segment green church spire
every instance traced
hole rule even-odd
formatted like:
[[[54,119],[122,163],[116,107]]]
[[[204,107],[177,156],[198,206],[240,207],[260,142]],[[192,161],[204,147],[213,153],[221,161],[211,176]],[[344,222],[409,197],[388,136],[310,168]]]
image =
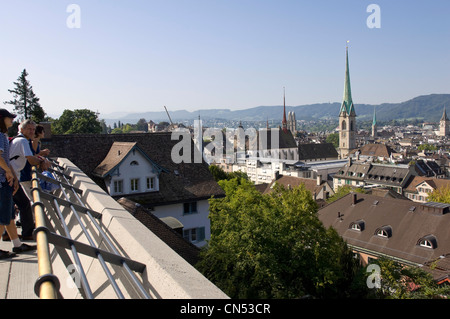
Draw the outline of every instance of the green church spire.
[[[376,124],[376,111],[374,107],[373,121],[372,125],[375,126]]]
[[[349,69],[348,48],[348,45],[346,48],[346,64],[345,81],[344,92],[343,101],[340,112],[346,112],[348,116],[352,113],[354,114],[355,112],[352,99],[351,92],[350,78]]]

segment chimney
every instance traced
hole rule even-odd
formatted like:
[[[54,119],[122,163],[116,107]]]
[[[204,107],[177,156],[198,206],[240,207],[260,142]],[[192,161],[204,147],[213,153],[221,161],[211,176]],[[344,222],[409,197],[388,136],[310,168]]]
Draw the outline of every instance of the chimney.
[[[316,179],[317,181],[317,186],[320,186],[321,184],[321,175],[317,175]]]
[[[352,205],[356,205],[357,201],[357,194],[353,192],[351,193],[352,201]]]

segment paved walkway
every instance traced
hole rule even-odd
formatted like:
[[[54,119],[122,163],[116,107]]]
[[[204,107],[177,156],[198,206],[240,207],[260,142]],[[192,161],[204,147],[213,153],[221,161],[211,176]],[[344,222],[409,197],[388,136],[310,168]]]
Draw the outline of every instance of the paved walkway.
[[[34,292],[34,286],[35,282],[38,277],[37,251],[33,251],[15,255],[17,256],[13,258],[4,260],[0,260],[0,299],[38,299]],[[0,240],[0,250],[12,251],[12,243]],[[26,241],[24,242],[30,245],[36,245],[36,243],[32,241]]]

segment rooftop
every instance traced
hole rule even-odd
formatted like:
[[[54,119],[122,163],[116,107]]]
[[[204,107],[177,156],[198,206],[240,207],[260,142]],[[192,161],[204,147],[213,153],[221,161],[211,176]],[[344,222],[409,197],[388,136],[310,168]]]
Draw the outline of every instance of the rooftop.
[[[449,204],[427,203],[423,204],[407,200],[356,193],[351,193],[319,210],[319,217],[326,227],[333,226],[348,244],[356,250],[377,256],[386,256],[411,265],[423,265],[450,253],[450,234],[448,230],[450,223]],[[363,222],[364,228],[358,231],[351,227],[354,222]],[[379,236],[378,231],[384,227],[389,228],[390,232],[385,236]],[[429,242],[431,246],[422,245],[425,239]],[[450,269],[446,270],[450,275]]]

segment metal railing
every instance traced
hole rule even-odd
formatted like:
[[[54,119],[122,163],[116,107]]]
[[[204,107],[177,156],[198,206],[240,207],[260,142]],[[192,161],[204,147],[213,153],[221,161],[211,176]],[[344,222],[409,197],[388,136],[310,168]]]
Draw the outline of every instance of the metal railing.
[[[34,201],[33,206],[36,218],[36,228],[35,232],[38,254],[39,276],[35,286],[35,292],[42,298],[57,298],[59,289],[59,282],[52,272],[49,250],[49,244],[53,244],[57,248],[67,249],[71,251],[73,263],[80,284],[78,288],[85,299],[93,299],[94,295],[90,286],[79,255],[86,255],[98,260],[112,288],[119,299],[124,299],[125,297],[107,264],[117,265],[122,267],[134,288],[142,298],[150,299],[150,296],[134,272],[142,273],[145,269],[145,265],[121,255],[97,220],[101,219],[102,215],[88,208],[80,196],[83,192],[70,183],[71,177],[64,173],[64,168],[52,160],[52,166],[49,170],[55,178],[50,178],[38,172],[34,166],[33,170],[32,191]],[[72,238],[61,207],[65,211],[70,209],[71,217],[75,217],[76,225],[80,227],[82,232],[89,244],[83,243]],[[97,230],[100,240],[108,250],[100,249],[97,245],[79,214],[87,216],[91,226]],[[59,236],[48,221],[49,217],[44,211],[50,207],[54,209],[52,213],[56,213],[59,223],[56,227],[63,230]],[[39,184],[40,180],[58,185],[57,195],[42,190]],[[42,202],[46,200],[47,206]]]
[[[53,273],[49,249],[49,246],[46,229],[45,207],[40,200],[39,183],[37,176],[37,170],[35,166],[32,169],[32,185],[33,207],[34,211],[36,228],[33,235],[35,236],[37,245],[38,267],[38,271],[39,277],[35,284],[35,293],[42,299],[57,299],[59,288],[59,280]]]

